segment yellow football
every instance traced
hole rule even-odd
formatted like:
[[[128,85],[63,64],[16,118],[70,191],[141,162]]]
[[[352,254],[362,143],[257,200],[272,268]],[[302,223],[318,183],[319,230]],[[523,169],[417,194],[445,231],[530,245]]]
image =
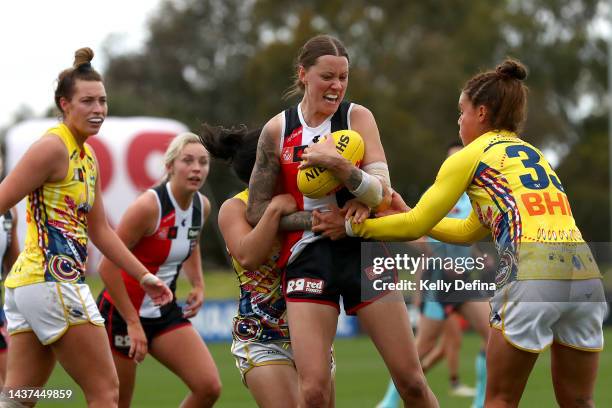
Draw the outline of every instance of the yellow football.
[[[337,191],[342,187],[340,181],[329,172],[326,168],[320,167],[307,167],[298,171],[297,178],[297,186],[301,193],[306,197],[315,199],[320,198]],[[337,151],[354,165],[359,167],[363,158],[365,150],[365,146],[362,137],[356,132],[352,130],[341,130],[330,134],[334,139]]]

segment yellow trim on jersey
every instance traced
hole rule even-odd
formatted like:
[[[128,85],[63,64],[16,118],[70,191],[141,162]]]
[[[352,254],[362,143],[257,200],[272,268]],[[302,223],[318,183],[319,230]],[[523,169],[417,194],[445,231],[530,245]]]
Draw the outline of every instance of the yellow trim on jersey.
[[[485,133],[461,150],[446,159],[440,168],[434,184],[423,195],[415,207],[409,212],[373,219],[369,219],[360,224],[351,223],[353,234],[364,238],[391,241],[413,240],[428,234],[441,241],[452,243],[469,243],[482,239],[489,230],[498,249],[510,262],[507,276],[500,276],[498,287],[514,279],[583,279],[602,278],[599,270],[575,223],[567,197],[559,179],[539,150],[519,138],[515,133],[506,131],[494,131]],[[444,218],[459,198],[466,191],[472,203],[473,210],[466,220]]]

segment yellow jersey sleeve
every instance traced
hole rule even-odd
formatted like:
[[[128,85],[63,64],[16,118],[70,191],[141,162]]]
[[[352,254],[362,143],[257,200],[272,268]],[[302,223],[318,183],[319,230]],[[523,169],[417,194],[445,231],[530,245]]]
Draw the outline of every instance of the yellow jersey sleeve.
[[[470,215],[465,219],[445,217],[430,231],[428,235],[437,240],[453,244],[470,244],[478,241],[490,234],[490,230],[482,225],[476,213],[472,210]]]
[[[478,161],[478,150],[472,149],[469,146],[447,158],[441,167],[434,183],[423,195],[415,207],[409,212],[373,219],[369,219],[360,224],[351,223],[352,233],[363,238],[390,241],[398,241],[413,240],[425,235],[446,216],[469,186],[473,177]],[[442,227],[446,226],[446,233],[449,227],[461,228],[455,223],[445,223]]]

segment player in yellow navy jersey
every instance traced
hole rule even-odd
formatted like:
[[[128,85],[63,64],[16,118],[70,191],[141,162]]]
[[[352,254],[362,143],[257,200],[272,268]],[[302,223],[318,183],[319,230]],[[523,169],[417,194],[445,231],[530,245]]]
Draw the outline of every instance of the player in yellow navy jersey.
[[[521,63],[508,59],[494,70],[476,75],[465,84],[459,99],[459,133],[465,148],[447,159],[440,168],[434,184],[411,211],[366,221],[361,224],[346,222],[347,234],[382,240],[411,240],[426,234],[448,243],[472,243],[491,233],[501,257],[496,277],[497,290],[491,300],[490,335],[487,350],[487,389],[485,407],[517,406],[539,352],[550,346],[552,353],[552,375],[556,398],[560,406],[591,406],[600,350],[603,346],[602,320],[607,307],[604,297],[598,268],[574,221],[568,199],[559,179],[539,150],[516,135],[525,119],[527,90],[522,80],[526,78],[526,69]],[[468,193],[474,209],[466,220],[443,218],[464,191]],[[332,212],[315,215],[319,226],[314,228],[322,231],[344,220],[332,219]]]
[[[277,235],[280,216],[296,211],[296,201],[288,194],[275,196],[257,226],[253,228],[246,220],[248,188],[224,202],[220,209],[218,220],[240,287],[240,301],[237,315],[233,321],[233,341],[231,350],[243,380],[259,407],[297,407],[297,375],[290,342],[285,302],[281,288],[282,265],[278,264],[281,242]],[[261,129],[248,130],[244,127],[227,129],[204,124],[201,135],[201,141],[213,157],[229,161],[235,173],[241,181],[247,184],[255,161],[256,148]]]
[[[219,212],[219,226],[232,259],[232,264],[240,286],[240,300],[237,314],[233,322],[233,341],[231,350],[243,380],[260,408],[298,407],[298,379],[288,325],[285,299],[282,292],[282,269],[284,265],[280,256],[282,252],[279,225],[281,217],[297,210],[295,199],[289,194],[275,195],[256,226],[252,227],[245,218],[248,199],[248,188],[223,202]],[[248,183],[255,161],[257,144],[262,128],[250,130],[243,126],[229,129],[204,124],[201,135],[201,141],[214,158],[228,160],[234,172],[243,183]],[[333,376],[335,365],[332,352],[330,370]],[[329,406],[334,407],[333,385]]]
[[[98,132],[107,114],[106,94],[101,76],[91,67],[93,52],[87,47],[76,51],[74,65],[60,73],[55,94],[55,102],[62,115],[62,122],[47,131],[45,135],[31,146],[13,170],[0,185],[0,214],[27,196],[27,229],[25,247],[15,263],[6,281],[5,310],[11,342],[8,354],[7,378],[0,400],[2,406],[31,406],[36,402],[19,392],[28,387],[43,387],[49,377],[57,360],[82,389],[89,407],[116,407],[118,397],[118,381],[101,317],[88,287],[84,282],[88,239],[92,241],[104,254],[137,278],[147,293],[158,303],[166,303],[171,300],[171,291],[132,256],[107,223],[102,200],[96,158],[85,140]]]

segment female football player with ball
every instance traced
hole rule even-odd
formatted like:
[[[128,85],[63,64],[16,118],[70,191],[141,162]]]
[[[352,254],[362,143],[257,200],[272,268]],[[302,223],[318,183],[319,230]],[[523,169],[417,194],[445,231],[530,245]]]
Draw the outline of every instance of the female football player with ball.
[[[295,83],[288,96],[304,93],[301,102],[270,119],[263,129],[259,141],[255,166],[250,178],[247,217],[252,226],[259,221],[275,194],[288,193],[294,196],[299,212],[281,218],[280,229],[287,231],[280,262],[286,259],[288,263],[285,271],[284,286],[291,338],[299,381],[299,405],[303,407],[328,406],[331,391],[330,350],[335,335],[341,296],[347,314],[357,314],[362,327],[370,336],[380,352],[405,403],[411,406],[437,406],[437,401],[428,386],[419,364],[407,311],[400,293],[362,293],[360,255],[361,239],[344,238],[333,241],[327,237],[339,238],[344,234],[343,227],[325,236],[311,233],[311,212],[327,210],[338,212],[337,207],[343,207],[351,216],[362,204],[372,209],[379,207],[390,195],[390,184],[386,160],[375,119],[370,111],[363,106],[343,101],[348,83],[349,59],[344,45],[338,39],[321,34],[306,42],[297,58]],[[324,167],[343,183],[344,188],[329,195],[315,199],[304,196],[297,187],[296,177],[302,160],[330,157],[329,161],[319,161],[317,165]],[[342,129],[352,129],[360,134],[366,144],[361,170],[339,154],[331,137],[314,146],[312,144],[329,134]],[[374,301],[383,294],[385,301]]]

